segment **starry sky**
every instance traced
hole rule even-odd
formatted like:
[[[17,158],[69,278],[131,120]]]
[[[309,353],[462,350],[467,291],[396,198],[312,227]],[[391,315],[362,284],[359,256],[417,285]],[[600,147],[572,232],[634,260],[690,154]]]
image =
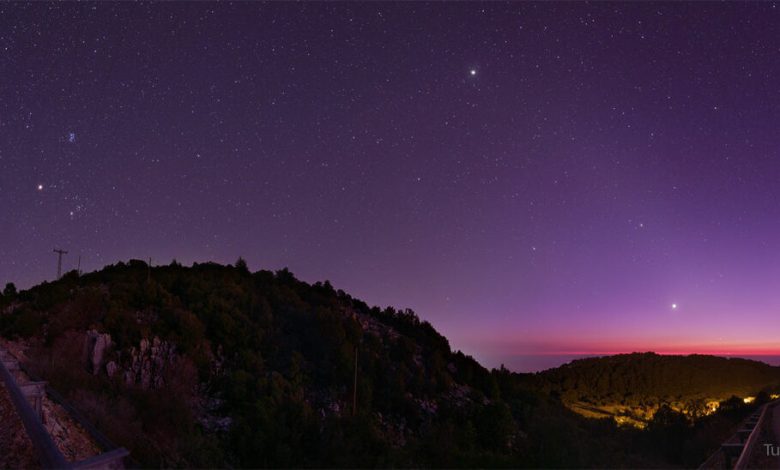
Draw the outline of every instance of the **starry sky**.
[[[243,255],[252,270],[290,268],[299,278],[312,282],[324,279],[371,304],[412,308],[460,348],[491,367],[502,363],[521,371],[540,367],[520,357],[639,351],[775,354],[780,336],[780,10],[773,3],[431,3],[114,3],[0,4],[0,283],[12,281],[22,288],[56,277],[56,248],[65,249],[64,268],[90,270],[130,258],[231,263]]]

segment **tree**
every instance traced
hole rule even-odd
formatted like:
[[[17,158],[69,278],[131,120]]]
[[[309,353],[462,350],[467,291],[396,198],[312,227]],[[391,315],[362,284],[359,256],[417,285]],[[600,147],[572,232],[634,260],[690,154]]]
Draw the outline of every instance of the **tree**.
[[[244,257],[239,257],[235,263],[235,267],[239,270],[243,272],[248,273],[249,271],[247,263],[243,258]]]
[[[12,283],[10,282],[8,283],[7,283],[3,291],[3,295],[7,297],[11,297],[12,298],[16,296],[17,292],[16,286]]]
[[[654,448],[662,455],[673,462],[677,463],[681,462],[684,454],[684,444],[691,434],[691,430],[688,419],[684,414],[673,409],[669,405],[664,404],[657,410],[652,419],[648,424],[647,429]]]

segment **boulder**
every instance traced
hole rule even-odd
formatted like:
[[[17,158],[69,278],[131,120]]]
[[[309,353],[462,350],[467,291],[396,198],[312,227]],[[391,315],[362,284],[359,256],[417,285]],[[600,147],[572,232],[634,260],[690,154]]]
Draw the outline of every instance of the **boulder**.
[[[109,377],[113,377],[117,371],[118,369],[118,365],[113,361],[111,361],[106,364],[106,372]]]
[[[105,360],[106,352],[112,343],[110,334],[104,333],[100,333],[96,330],[90,330],[86,332],[85,343],[85,347],[86,365],[89,371],[94,375],[100,372]]]

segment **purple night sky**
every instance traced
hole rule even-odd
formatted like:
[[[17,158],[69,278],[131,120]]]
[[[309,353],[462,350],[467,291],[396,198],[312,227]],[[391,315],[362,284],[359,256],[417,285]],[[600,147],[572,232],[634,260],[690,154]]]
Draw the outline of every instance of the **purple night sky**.
[[[56,275],[56,246],[70,251],[63,264],[72,270],[80,254],[84,271],[131,258],[231,263],[243,255],[252,270],[289,267],[301,280],[326,280],[371,304],[410,307],[450,339],[451,344],[493,367],[521,356],[635,351],[773,354],[780,351],[780,10],[771,3],[626,3],[399,3],[223,4],[186,2],[171,4],[92,3],[0,4],[0,281],[26,288]]]

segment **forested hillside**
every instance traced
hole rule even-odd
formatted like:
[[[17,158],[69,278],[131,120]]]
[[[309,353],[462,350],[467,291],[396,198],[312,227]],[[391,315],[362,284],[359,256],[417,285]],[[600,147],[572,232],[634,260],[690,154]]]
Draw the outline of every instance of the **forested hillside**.
[[[649,420],[658,408],[665,405],[695,417],[710,412],[718,402],[734,396],[750,399],[763,391],[767,394],[780,392],[780,369],[761,362],[737,358],[727,358],[704,355],[679,356],[650,353],[635,353],[577,360],[563,366],[536,374],[525,376],[532,387],[557,396],[571,408],[586,415],[600,414],[624,417],[635,424],[643,425],[642,421]]]
[[[592,383],[590,368],[601,371],[598,361],[578,364],[537,376],[515,374],[503,369],[489,371],[461,352],[453,352],[446,338],[410,310],[372,307],[325,282],[311,285],[297,280],[288,270],[250,272],[241,259],[233,267],[210,263],[153,267],[135,260],[81,276],[73,271],[57,281],[20,292],[9,286],[0,298],[0,335],[24,349],[27,365],[57,388],[113,440],[131,450],[133,458],[143,466],[205,467],[356,466],[580,467],[696,465],[711,451],[750,408],[738,399],[727,402],[717,413],[695,420],[667,409],[644,431],[620,427],[611,419],[586,419],[568,410],[558,399],[594,387],[593,397],[648,386],[655,379],[624,378],[631,385],[619,387],[617,374],[645,374],[644,370],[604,368],[613,373]],[[685,391],[699,383],[686,377],[680,385]],[[646,393],[666,393],[666,388],[650,389]],[[673,374],[667,387],[675,387]]]
[[[732,395],[745,396],[754,395],[763,388],[780,386],[780,368],[756,361],[738,358],[727,358],[704,355],[660,355],[653,353],[635,353],[577,360],[563,366],[537,374],[543,389],[557,392],[565,399],[583,399],[598,403],[624,401],[637,403],[648,399],[659,398],[675,399],[688,398],[727,398]]]

